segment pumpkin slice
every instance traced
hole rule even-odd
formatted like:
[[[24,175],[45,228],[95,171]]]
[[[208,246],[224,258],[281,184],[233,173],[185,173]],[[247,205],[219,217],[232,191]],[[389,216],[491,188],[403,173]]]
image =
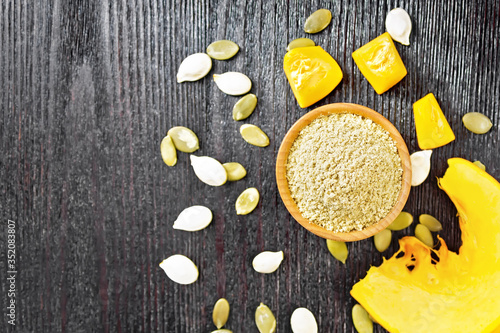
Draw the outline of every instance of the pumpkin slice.
[[[334,58],[319,46],[304,47],[294,48],[285,54],[284,59],[283,68],[293,92],[300,107],[305,108],[317,102],[329,94],[341,81],[343,77],[342,70]]]
[[[439,185],[448,195],[458,210],[463,243],[458,254],[448,250],[444,241],[440,238],[441,247],[437,250],[429,248],[414,237],[405,237],[400,240],[400,250],[391,258],[383,262],[381,266],[370,268],[366,277],[356,284],[351,291],[351,295],[367,310],[374,319],[390,332],[452,332],[473,333],[500,332],[500,184],[491,176],[470,162],[459,158],[453,158],[448,161],[449,166],[443,178],[439,179]]]

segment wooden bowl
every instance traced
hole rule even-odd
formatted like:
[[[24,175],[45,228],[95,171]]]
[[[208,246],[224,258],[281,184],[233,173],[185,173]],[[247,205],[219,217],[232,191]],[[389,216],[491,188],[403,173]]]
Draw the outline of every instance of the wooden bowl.
[[[411,186],[411,166],[409,153],[406,144],[398,131],[387,119],[377,112],[364,106],[346,103],[334,103],[317,108],[306,114],[297,121],[287,133],[281,145],[277,156],[276,169],[276,174],[278,189],[285,206],[296,221],[309,231],[323,238],[346,242],[361,240],[370,237],[384,229],[397,217],[402,210],[408,198]],[[395,205],[386,217],[374,224],[360,231],[354,231],[346,233],[337,233],[326,229],[310,221],[302,216],[295,202],[291,196],[286,177],[286,164],[291,146],[301,130],[308,125],[315,119],[323,115],[333,114],[331,113],[350,113],[360,115],[371,120],[380,125],[388,132],[395,142],[402,162],[403,173],[402,176],[402,187]]]

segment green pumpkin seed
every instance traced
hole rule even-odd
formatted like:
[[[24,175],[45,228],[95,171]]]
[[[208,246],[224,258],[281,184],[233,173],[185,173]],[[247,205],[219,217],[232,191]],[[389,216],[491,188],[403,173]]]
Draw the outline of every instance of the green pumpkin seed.
[[[316,45],[314,41],[308,38],[297,38],[289,43],[287,47],[287,51],[289,51],[295,48],[303,47],[307,47],[314,46]]]
[[[229,163],[224,163],[223,166],[225,168],[227,175],[227,180],[230,181],[237,181],[245,177],[247,173],[245,169],[240,163],[234,162],[227,162]]]
[[[250,213],[257,207],[260,197],[260,195],[257,189],[252,187],[247,189],[240,194],[236,201],[235,206],[237,215],[246,215]]]
[[[465,127],[472,132],[476,134],[484,134],[488,132],[492,127],[492,123],[490,119],[486,116],[480,113],[476,112],[471,112],[464,115],[462,119]]]
[[[435,232],[442,230],[442,225],[437,219],[432,216],[428,214],[421,214],[419,218],[419,222],[423,225],[425,225],[430,231]]]
[[[344,264],[348,256],[348,249],[345,243],[344,242],[327,239],[326,242],[329,251],[332,255],[335,258]]]
[[[171,137],[176,149],[182,152],[191,153],[199,149],[199,142],[198,138],[194,132],[188,128],[181,126],[171,128],[168,132],[167,135]]]
[[[413,221],[413,216],[407,212],[401,212],[396,218],[387,228],[387,229],[395,231],[401,230],[407,228]]]
[[[161,155],[164,162],[169,166],[173,166],[176,164],[177,160],[177,152],[173,142],[170,136],[168,134],[161,142],[160,147]]]
[[[378,233],[378,234],[374,235],[374,242],[376,249],[380,252],[384,252],[390,245],[392,237],[392,233],[390,229],[385,229]]]
[[[215,304],[213,311],[213,322],[216,327],[220,330],[226,323],[227,322],[230,310],[230,306],[228,302],[225,298],[220,298]]]
[[[247,94],[236,102],[233,108],[233,119],[237,121],[245,119],[249,117],[253,112],[256,107],[257,103],[257,99],[256,95],[252,94]]]
[[[232,333],[234,332],[228,329],[218,329],[211,332],[212,333]]]
[[[422,224],[417,224],[416,228],[415,229],[415,237],[418,239],[426,245],[430,247],[434,247],[434,243],[432,235],[428,227]]]
[[[321,31],[327,27],[331,21],[332,17],[331,12],[327,9],[319,9],[309,16],[306,20],[304,27],[304,32],[312,34],[317,33]]]
[[[239,50],[239,48],[237,44],[229,40],[219,40],[210,44],[207,48],[207,54],[212,58],[218,60],[226,60],[231,58],[236,55]]]
[[[361,305],[357,304],[352,308],[352,317],[353,323],[358,333],[372,333],[373,331],[373,323],[370,319],[368,313]]]
[[[258,127],[254,125],[249,124],[245,124],[240,127],[240,133],[244,140],[250,144],[260,147],[265,147],[269,145],[269,139],[267,135]]]
[[[479,161],[476,161],[472,163],[476,165],[484,171],[486,171],[485,165],[483,164]]]
[[[260,303],[256,310],[255,315],[255,319],[256,325],[260,333],[271,333],[275,332],[276,328],[276,320],[271,310],[264,304]]]

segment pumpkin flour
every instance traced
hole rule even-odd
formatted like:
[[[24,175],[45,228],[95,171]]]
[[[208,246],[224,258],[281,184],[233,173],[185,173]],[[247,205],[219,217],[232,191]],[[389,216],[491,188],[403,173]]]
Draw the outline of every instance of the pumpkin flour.
[[[335,114],[319,117],[302,129],[292,145],[287,159],[286,176],[291,195],[303,217],[328,230],[336,232],[347,232],[364,229],[374,224],[386,216],[396,203],[402,184],[402,164],[394,141],[386,130],[371,120],[355,114],[347,113],[343,114]]]

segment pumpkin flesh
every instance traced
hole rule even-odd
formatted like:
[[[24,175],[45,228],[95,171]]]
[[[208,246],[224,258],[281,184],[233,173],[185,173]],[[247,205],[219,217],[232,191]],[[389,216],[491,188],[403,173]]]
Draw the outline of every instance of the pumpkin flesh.
[[[366,277],[356,284],[351,291],[352,296],[367,310],[374,319],[390,332],[469,332],[473,333],[500,332],[500,184],[491,176],[469,161],[458,158],[453,158],[448,161],[449,167],[444,176],[439,181],[439,185],[448,195],[458,210],[460,227],[462,231],[462,245],[457,253],[449,251],[443,239],[439,238],[441,245],[438,250],[431,249],[414,237],[405,237],[400,240],[400,249],[392,258],[385,260],[380,267],[371,267]]]

